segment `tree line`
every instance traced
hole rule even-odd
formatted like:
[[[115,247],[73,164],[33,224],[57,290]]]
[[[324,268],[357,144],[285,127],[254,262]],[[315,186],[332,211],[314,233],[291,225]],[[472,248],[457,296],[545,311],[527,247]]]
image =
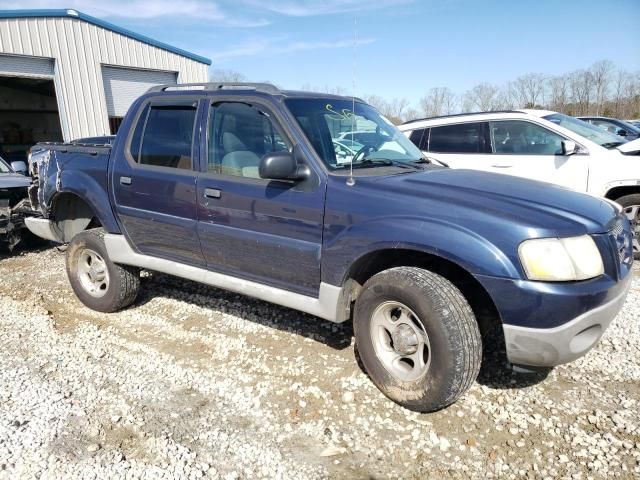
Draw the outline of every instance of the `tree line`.
[[[388,118],[397,123],[418,118],[476,111],[486,111],[525,108],[540,108],[561,112],[573,116],[598,115],[625,119],[640,118],[640,72],[631,72],[618,68],[609,60],[601,60],[585,69],[580,69],[557,76],[538,73],[528,73],[502,85],[481,82],[460,95],[447,87],[433,87],[413,106],[408,99],[400,97],[386,99],[378,95],[364,95],[363,99],[375,107]],[[212,72],[212,81],[242,81],[247,79],[241,74],[227,70],[220,70]],[[304,84],[303,89],[343,95],[350,95],[349,90],[342,87],[314,87]]]

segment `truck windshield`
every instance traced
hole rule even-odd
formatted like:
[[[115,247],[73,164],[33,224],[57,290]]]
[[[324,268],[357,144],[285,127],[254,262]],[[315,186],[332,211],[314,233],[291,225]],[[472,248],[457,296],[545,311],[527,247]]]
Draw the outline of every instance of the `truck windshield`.
[[[583,121],[570,116],[558,113],[554,113],[543,117],[546,120],[552,122],[588,139],[593,142],[605,148],[614,148],[626,142],[623,138]]]
[[[287,99],[285,103],[294,116],[319,156],[330,170],[348,169],[352,161],[354,168],[367,168],[392,165],[409,166],[423,158],[419,149],[387,119],[372,107],[359,101],[355,101],[355,112],[353,101],[348,99]]]

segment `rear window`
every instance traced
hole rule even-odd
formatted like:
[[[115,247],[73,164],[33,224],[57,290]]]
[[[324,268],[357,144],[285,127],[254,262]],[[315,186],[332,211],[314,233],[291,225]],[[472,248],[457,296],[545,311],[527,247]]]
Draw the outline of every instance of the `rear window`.
[[[439,153],[485,153],[485,144],[482,123],[465,123],[462,124],[432,127],[429,137],[428,151]]]
[[[130,149],[131,156],[138,164],[183,169],[192,169],[192,149],[194,126],[196,114],[196,104],[183,104],[181,105],[148,105],[141,114],[133,134]]]

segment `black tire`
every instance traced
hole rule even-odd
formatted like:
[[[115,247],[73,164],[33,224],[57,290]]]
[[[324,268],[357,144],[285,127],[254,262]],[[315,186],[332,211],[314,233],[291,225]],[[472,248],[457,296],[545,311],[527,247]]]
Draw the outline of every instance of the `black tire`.
[[[482,358],[482,342],[477,322],[470,306],[460,291],[448,280],[430,271],[412,267],[398,267],[381,272],[368,280],[356,302],[354,316],[354,332],[359,355],[365,369],[376,386],[391,400],[411,410],[423,412],[437,411],[453,403],[468,390],[478,376]],[[418,322],[426,331],[429,346],[425,348],[425,359],[428,351],[429,363],[424,365],[426,369],[420,378],[406,380],[392,373],[378,355],[374,343],[379,327],[375,323],[373,315],[386,305],[393,305],[395,301],[403,305],[419,318]],[[392,335],[388,335],[392,349],[396,349]]]
[[[634,207],[640,207],[640,194],[629,194],[614,200],[624,208],[625,212],[629,212]],[[635,235],[634,236],[634,257],[636,260],[640,260],[640,208],[636,214],[635,219],[631,220]]]
[[[104,242],[104,230],[100,228],[83,231],[74,237],[68,246],[66,253],[66,267],[69,280],[76,295],[84,305],[94,310],[109,313],[125,308],[135,301],[140,287],[140,270],[133,267],[117,265],[110,260]],[[107,273],[102,280],[101,288],[95,288],[93,293],[86,287],[87,283],[94,285],[100,281],[93,282],[89,275],[83,272],[85,268],[84,255],[99,259],[102,274]]]

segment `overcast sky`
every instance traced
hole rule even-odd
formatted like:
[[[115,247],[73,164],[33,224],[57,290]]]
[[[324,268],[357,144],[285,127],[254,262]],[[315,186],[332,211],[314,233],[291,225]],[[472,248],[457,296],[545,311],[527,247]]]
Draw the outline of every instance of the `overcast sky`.
[[[446,86],[459,93],[483,81],[502,84],[524,73],[537,72],[553,75],[587,67],[597,60],[610,59],[619,67],[632,71],[640,71],[640,0],[604,1],[579,0],[491,1],[459,0],[424,1],[416,0],[232,0],[66,0],[62,3],[43,0],[0,1],[1,9],[48,8],[72,8],[212,59],[214,68],[238,70],[253,81],[270,80],[285,88],[340,86],[351,92],[354,60],[354,16],[358,38],[355,57],[356,95],[377,94],[387,98],[405,97],[414,102],[431,87]]]

